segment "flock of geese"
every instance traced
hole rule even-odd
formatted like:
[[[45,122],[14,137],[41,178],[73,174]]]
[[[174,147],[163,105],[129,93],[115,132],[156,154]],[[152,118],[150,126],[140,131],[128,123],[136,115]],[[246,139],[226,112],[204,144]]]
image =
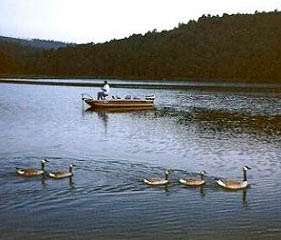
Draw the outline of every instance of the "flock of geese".
[[[61,171],[47,172],[45,169],[45,164],[50,161],[45,159],[41,161],[41,169],[31,168],[17,168],[15,172],[19,175],[27,177],[42,176],[47,176],[51,178],[56,179],[71,178],[73,175],[73,167],[76,165],[71,164],[68,171]],[[252,169],[249,167],[244,165],[243,170],[243,180],[239,181],[240,180],[224,180],[216,178],[215,180],[218,185],[226,189],[231,190],[238,190],[248,188],[249,184],[247,180],[247,170]],[[202,171],[198,174],[200,178],[183,178],[179,179],[180,183],[186,186],[195,187],[200,187],[206,183],[204,176],[206,175],[206,171]],[[164,174],[165,174],[164,178],[151,178],[143,179],[144,183],[151,186],[161,186],[169,184],[169,178],[171,171],[166,169]]]
[[[217,178],[215,180],[218,185],[226,189],[231,190],[238,190],[248,188],[249,184],[247,180],[247,170],[252,169],[249,167],[244,165],[243,170],[243,180],[224,180]],[[200,178],[183,178],[179,179],[180,183],[186,186],[193,187],[199,187],[207,183],[204,177],[206,175],[206,171],[202,171],[198,173],[199,177]],[[169,176],[171,173],[171,171],[167,170],[165,172],[165,177],[163,178],[154,178],[144,179],[144,183],[145,183],[152,186],[156,186],[167,185],[169,182]]]
[[[31,168],[16,168],[16,173],[19,175],[27,177],[44,176],[42,175],[47,176],[54,179],[58,179],[69,178],[73,176],[73,167],[76,165],[72,164],[70,165],[68,171],[61,171],[47,172],[45,169],[45,164],[50,161],[47,160],[45,159],[43,160],[41,160],[41,169]]]

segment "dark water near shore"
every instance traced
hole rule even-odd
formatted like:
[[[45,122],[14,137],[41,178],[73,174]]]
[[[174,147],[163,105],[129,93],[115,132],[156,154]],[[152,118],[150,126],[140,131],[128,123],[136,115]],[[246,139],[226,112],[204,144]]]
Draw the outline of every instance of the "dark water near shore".
[[[136,88],[147,89],[164,89],[197,90],[220,91],[228,91],[233,92],[237,91],[258,92],[265,92],[274,94],[281,93],[281,84],[267,83],[251,83],[235,82],[213,81],[196,81],[184,80],[180,81],[172,80],[163,80],[159,81],[155,80],[129,80],[107,79],[112,87],[117,88],[131,88],[138,89]],[[42,85],[65,86],[93,87],[99,87],[103,84],[104,80],[100,79],[66,79],[68,78],[60,79],[39,79],[9,78],[0,78],[0,83],[23,84]]]
[[[155,93],[157,97],[157,108],[156,112],[100,113],[83,111],[80,96],[82,92],[94,93],[97,89],[74,87],[1,84],[0,91],[0,239],[195,239],[281,239],[281,185],[281,100],[280,96],[266,93],[248,94],[247,93],[183,91],[140,89],[113,89],[114,94],[122,96],[129,94],[141,96]],[[15,175],[15,167],[41,166],[39,161],[44,158],[50,159],[46,169],[67,169],[70,163],[76,164],[74,181],[33,178],[27,179]],[[230,192],[224,191],[214,184],[214,177],[242,178],[241,167],[246,164],[252,167],[248,174],[252,185],[247,191]],[[176,181],[181,177],[194,175],[201,170],[208,171],[207,184],[203,189],[191,189],[180,186]],[[173,169],[172,184],[165,188],[151,188],[144,185],[142,181],[144,177],[161,175],[166,168]]]

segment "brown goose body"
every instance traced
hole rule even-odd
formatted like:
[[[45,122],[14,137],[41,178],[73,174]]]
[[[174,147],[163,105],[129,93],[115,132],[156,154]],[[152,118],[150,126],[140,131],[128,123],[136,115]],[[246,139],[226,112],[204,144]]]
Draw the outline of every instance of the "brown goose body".
[[[170,174],[170,173],[167,169],[165,172],[165,178],[161,178],[157,177],[153,178],[148,178],[143,180],[144,182],[145,183],[152,186],[156,186],[167,185],[169,182],[168,178]]]
[[[45,159],[41,161],[41,169],[29,168],[18,168],[16,169],[16,173],[21,176],[30,177],[41,176],[45,174],[45,163],[49,161]]]
[[[52,172],[48,173],[48,176],[55,179],[59,179],[71,177],[73,176],[73,173],[60,171],[56,171],[58,172]]]
[[[217,179],[216,181],[218,185],[226,189],[231,190],[239,190],[247,188],[249,185],[249,184],[247,180],[247,170],[251,169],[250,167],[246,166],[244,166],[243,169],[243,179],[242,181],[232,180],[227,180]]]
[[[220,180],[217,180],[217,184],[224,188],[231,190],[238,190],[247,188],[249,184],[248,183],[247,181],[242,181],[228,180],[224,181]]]
[[[165,179],[157,178],[150,178],[148,179],[144,179],[144,183],[147,183],[145,184],[156,186],[165,185],[169,183],[169,181]]]
[[[196,178],[181,178],[179,181],[181,184],[192,187],[198,187],[203,185],[207,182],[204,179],[204,177],[206,173],[206,171],[202,171],[200,172],[199,173],[200,177],[201,177],[200,179]]]
[[[48,175],[50,178],[56,179],[59,179],[68,178],[73,176],[73,170],[72,170],[74,165],[71,164],[69,167],[69,171],[61,171],[49,172]]]
[[[201,186],[205,184],[206,183],[205,180],[197,179],[180,179],[179,182],[187,186],[195,187],[197,186]]]
[[[29,177],[40,176],[44,174],[44,171],[39,169],[35,169],[29,168],[27,169],[17,169],[16,172],[17,174],[22,176]]]

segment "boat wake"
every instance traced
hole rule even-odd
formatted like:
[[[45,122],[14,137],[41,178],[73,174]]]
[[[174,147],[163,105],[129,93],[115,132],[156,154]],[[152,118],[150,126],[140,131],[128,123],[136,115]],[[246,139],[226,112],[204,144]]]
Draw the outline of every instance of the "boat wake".
[[[217,109],[193,108],[195,107],[184,110],[180,110],[176,108],[166,108],[158,109],[155,113],[155,117],[165,117],[174,118],[178,124],[188,125],[189,124],[197,124],[205,129],[214,129],[220,131],[232,131],[235,133],[259,133],[281,136],[281,115],[263,115],[253,114],[245,112],[238,112],[230,111],[223,109]]]

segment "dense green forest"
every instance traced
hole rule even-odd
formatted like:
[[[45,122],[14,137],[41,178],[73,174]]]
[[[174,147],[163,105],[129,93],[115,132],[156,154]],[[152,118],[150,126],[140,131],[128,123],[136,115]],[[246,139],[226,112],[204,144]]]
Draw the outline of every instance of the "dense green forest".
[[[29,40],[19,39],[7,37],[0,37],[0,74],[12,75],[19,74],[29,74],[35,71],[33,64],[39,59],[40,54],[42,54],[44,50],[53,49],[51,50],[69,46],[75,46],[72,44],[67,44],[62,42],[43,40],[35,39]]]
[[[150,31],[143,35],[139,34],[134,34],[124,39],[95,44],[93,43],[61,46],[52,48],[41,48],[30,45],[23,45],[16,42],[0,41],[0,74],[60,77],[81,77],[85,76],[96,77],[104,77],[124,79],[154,79],[158,80],[165,79],[169,80],[176,79],[184,80],[258,82],[270,82],[281,83],[281,11],[250,14],[238,14],[218,16],[203,15],[196,21],[192,20],[185,24],[180,24],[172,30],[159,32],[156,30]]]

